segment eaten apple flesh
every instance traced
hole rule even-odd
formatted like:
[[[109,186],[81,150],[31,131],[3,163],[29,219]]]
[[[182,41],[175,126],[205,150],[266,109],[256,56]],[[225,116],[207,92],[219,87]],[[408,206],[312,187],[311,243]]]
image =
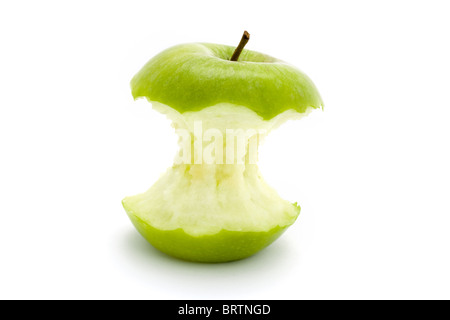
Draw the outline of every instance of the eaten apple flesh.
[[[256,164],[258,145],[267,134],[287,120],[298,119],[308,114],[311,110],[322,107],[322,101],[312,81],[305,75],[293,67],[266,55],[244,49],[238,62],[226,60],[232,55],[234,48],[222,45],[202,44],[189,44],[168,49],[148,62],[131,82],[132,91],[134,98],[145,97],[151,102],[154,109],[166,115],[180,136],[180,151],[171,167],[147,192],[123,199],[123,205],[135,227],[154,247],[172,256],[187,260],[205,262],[221,262],[241,259],[252,255],[270,244],[295,222],[300,212],[300,207],[281,198],[276,191],[266,184]],[[247,130],[240,143],[227,135],[229,130]],[[198,134],[199,122],[202,132]],[[215,133],[206,138],[208,132]]]

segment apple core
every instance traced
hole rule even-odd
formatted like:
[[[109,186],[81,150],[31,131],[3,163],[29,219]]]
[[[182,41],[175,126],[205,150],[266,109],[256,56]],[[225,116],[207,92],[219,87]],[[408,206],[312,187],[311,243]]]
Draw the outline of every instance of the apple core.
[[[164,114],[171,120],[179,139],[180,151],[176,156],[174,163],[147,192],[123,199],[123,205],[130,219],[142,236],[156,248],[172,256],[186,260],[204,262],[223,262],[241,259],[252,255],[270,244],[295,222],[300,212],[300,206],[282,199],[275,190],[266,184],[257,166],[259,143],[269,132],[288,120],[299,119],[323,104],[317,89],[309,78],[292,66],[266,55],[241,48],[236,61],[227,60],[233,55],[233,48],[228,46],[196,43],[177,46],[162,52],[147,63],[130,82],[134,98],[144,97],[151,102],[154,109]]]

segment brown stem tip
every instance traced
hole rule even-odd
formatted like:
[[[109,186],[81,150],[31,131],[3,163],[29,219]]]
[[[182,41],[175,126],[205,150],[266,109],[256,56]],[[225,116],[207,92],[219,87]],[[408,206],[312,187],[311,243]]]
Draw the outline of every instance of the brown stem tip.
[[[231,61],[238,61],[240,55],[245,46],[249,40],[250,38],[250,34],[246,31],[244,31],[244,33],[239,44],[236,48],[230,60]]]

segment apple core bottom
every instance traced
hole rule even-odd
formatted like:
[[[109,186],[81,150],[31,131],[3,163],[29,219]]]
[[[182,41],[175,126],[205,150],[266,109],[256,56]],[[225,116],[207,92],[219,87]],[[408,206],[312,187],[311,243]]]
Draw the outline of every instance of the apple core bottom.
[[[128,215],[134,225],[139,232],[149,243],[162,252],[174,257],[184,260],[197,262],[216,263],[238,260],[251,256],[269,245],[279,237],[289,226],[282,227],[278,226],[264,232],[246,232],[222,230],[214,235],[195,236],[191,236],[181,229],[171,230],[160,230],[153,227],[138,217],[128,211]]]
[[[122,202],[125,209],[138,231],[156,248],[172,256],[186,260],[205,262],[223,262],[246,258],[266,247],[280,236],[287,228],[295,222],[300,212],[300,206],[284,199],[265,182],[257,165],[257,154],[260,138],[288,119],[304,116],[305,114],[293,115],[294,111],[286,111],[271,120],[264,120],[253,111],[243,106],[223,103],[194,112],[180,113],[166,105],[154,102],[154,107],[171,119],[180,137],[179,141],[181,149],[177,155],[175,163],[144,193],[124,198]],[[238,134],[241,128],[250,129],[244,134]],[[207,137],[207,132],[212,134],[214,145]],[[226,136],[232,131],[237,135]]]

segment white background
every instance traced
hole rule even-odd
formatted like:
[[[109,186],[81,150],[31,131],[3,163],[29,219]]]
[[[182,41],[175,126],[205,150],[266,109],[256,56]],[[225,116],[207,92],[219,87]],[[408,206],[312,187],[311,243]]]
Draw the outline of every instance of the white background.
[[[450,298],[450,147],[450,61],[450,8],[447,1],[188,1],[2,1],[0,5],[0,298],[123,299],[413,299]],[[168,121],[143,100],[132,101],[128,81],[149,58],[173,44],[198,41],[236,45],[245,29],[252,34],[247,49],[264,52],[296,65],[312,78],[325,100],[325,112],[317,111],[301,121],[288,123],[271,134],[262,148],[260,167],[267,181],[287,200],[298,201],[303,210],[297,222],[275,244],[247,260],[224,264],[194,264],[170,258],[154,250],[135,232],[120,203],[123,197],[146,191],[171,164],[177,148],[175,135]]]

